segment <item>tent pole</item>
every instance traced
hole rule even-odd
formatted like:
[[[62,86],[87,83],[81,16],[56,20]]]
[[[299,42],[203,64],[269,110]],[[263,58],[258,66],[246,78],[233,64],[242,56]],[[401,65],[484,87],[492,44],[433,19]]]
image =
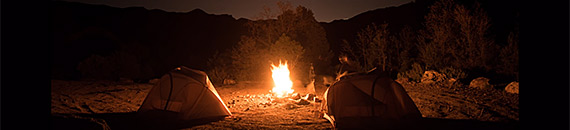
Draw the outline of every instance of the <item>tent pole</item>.
[[[171,96],[173,88],[173,79],[171,78],[173,78],[171,73],[170,72],[168,73],[170,78],[170,83],[171,89],[170,89],[168,98],[166,104],[164,108],[164,110],[167,110],[168,105],[170,101]]]
[[[375,85],[377,81],[380,77],[380,75],[379,75],[374,79],[371,89],[371,112],[372,116],[375,116],[374,105],[374,99],[375,101],[374,95],[374,91]]]

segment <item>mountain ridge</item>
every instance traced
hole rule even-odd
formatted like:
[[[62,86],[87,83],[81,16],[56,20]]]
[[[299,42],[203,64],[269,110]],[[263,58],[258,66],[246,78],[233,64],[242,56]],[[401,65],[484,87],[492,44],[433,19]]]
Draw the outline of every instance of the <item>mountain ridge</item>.
[[[98,5],[61,1],[51,1],[50,11],[51,15],[50,24],[52,32],[52,78],[70,78],[75,79],[80,77],[77,67],[78,63],[93,55],[109,56],[118,50],[128,51],[137,55],[141,55],[141,62],[150,62],[155,74],[159,75],[177,66],[182,65],[203,70],[208,69],[206,62],[216,51],[220,52],[228,50],[239,42],[241,36],[248,34],[246,23],[253,20],[245,18],[236,18],[228,14],[210,14],[199,8],[186,12],[169,12],[158,9],[147,9],[143,7],[133,7],[119,8],[106,5]],[[388,23],[388,28],[391,33],[398,33],[404,26],[410,26],[414,31],[421,28],[424,20],[424,16],[429,12],[429,6],[436,0],[417,0],[397,6],[393,6],[366,11],[347,19],[335,20],[328,22],[318,22],[326,31],[326,36],[333,52],[337,55],[340,49],[340,45],[344,39],[351,43],[359,31],[372,23],[377,24]],[[487,6],[494,24],[491,31],[496,33],[499,40],[506,40],[505,36],[513,26],[513,12],[502,12],[501,9],[516,9],[515,6],[507,7],[509,2],[498,2],[482,0],[483,4],[494,3]],[[135,44],[145,49],[139,50],[130,47]]]

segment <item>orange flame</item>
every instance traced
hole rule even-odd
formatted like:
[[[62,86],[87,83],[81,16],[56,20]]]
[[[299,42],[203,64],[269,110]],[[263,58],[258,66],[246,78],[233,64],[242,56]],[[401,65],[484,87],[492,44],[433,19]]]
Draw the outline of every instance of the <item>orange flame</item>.
[[[289,94],[293,93],[294,90],[292,89],[293,83],[290,78],[290,72],[287,65],[287,63],[285,60],[285,64],[281,64],[281,60],[278,66],[276,66],[273,64],[271,64],[272,68],[271,70],[272,72],[272,77],[275,85],[272,90],[272,91],[276,96],[280,98],[284,97]]]

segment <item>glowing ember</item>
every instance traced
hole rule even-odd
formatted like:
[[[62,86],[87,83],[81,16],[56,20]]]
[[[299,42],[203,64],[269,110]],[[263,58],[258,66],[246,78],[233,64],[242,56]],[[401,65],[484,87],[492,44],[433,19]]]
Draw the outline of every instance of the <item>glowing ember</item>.
[[[281,64],[281,60],[278,67],[274,66],[276,65],[271,64],[272,68],[271,70],[272,72],[272,77],[275,84],[275,85],[272,90],[272,91],[276,96],[280,98],[284,97],[289,94],[293,93],[294,90],[292,88],[293,84],[289,76],[290,76],[290,72],[288,68],[286,61],[285,64]]]

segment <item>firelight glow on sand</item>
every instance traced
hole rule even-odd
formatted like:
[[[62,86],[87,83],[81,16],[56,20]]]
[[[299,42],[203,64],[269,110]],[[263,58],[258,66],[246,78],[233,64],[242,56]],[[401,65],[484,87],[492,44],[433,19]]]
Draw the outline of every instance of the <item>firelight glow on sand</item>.
[[[285,60],[285,64],[281,64],[281,60],[278,66],[276,66],[273,64],[271,64],[272,68],[271,69],[272,73],[272,77],[275,85],[272,90],[272,91],[276,96],[280,98],[284,97],[289,94],[293,93],[294,90],[292,88],[293,84],[290,78],[290,72],[288,68],[287,62]]]

